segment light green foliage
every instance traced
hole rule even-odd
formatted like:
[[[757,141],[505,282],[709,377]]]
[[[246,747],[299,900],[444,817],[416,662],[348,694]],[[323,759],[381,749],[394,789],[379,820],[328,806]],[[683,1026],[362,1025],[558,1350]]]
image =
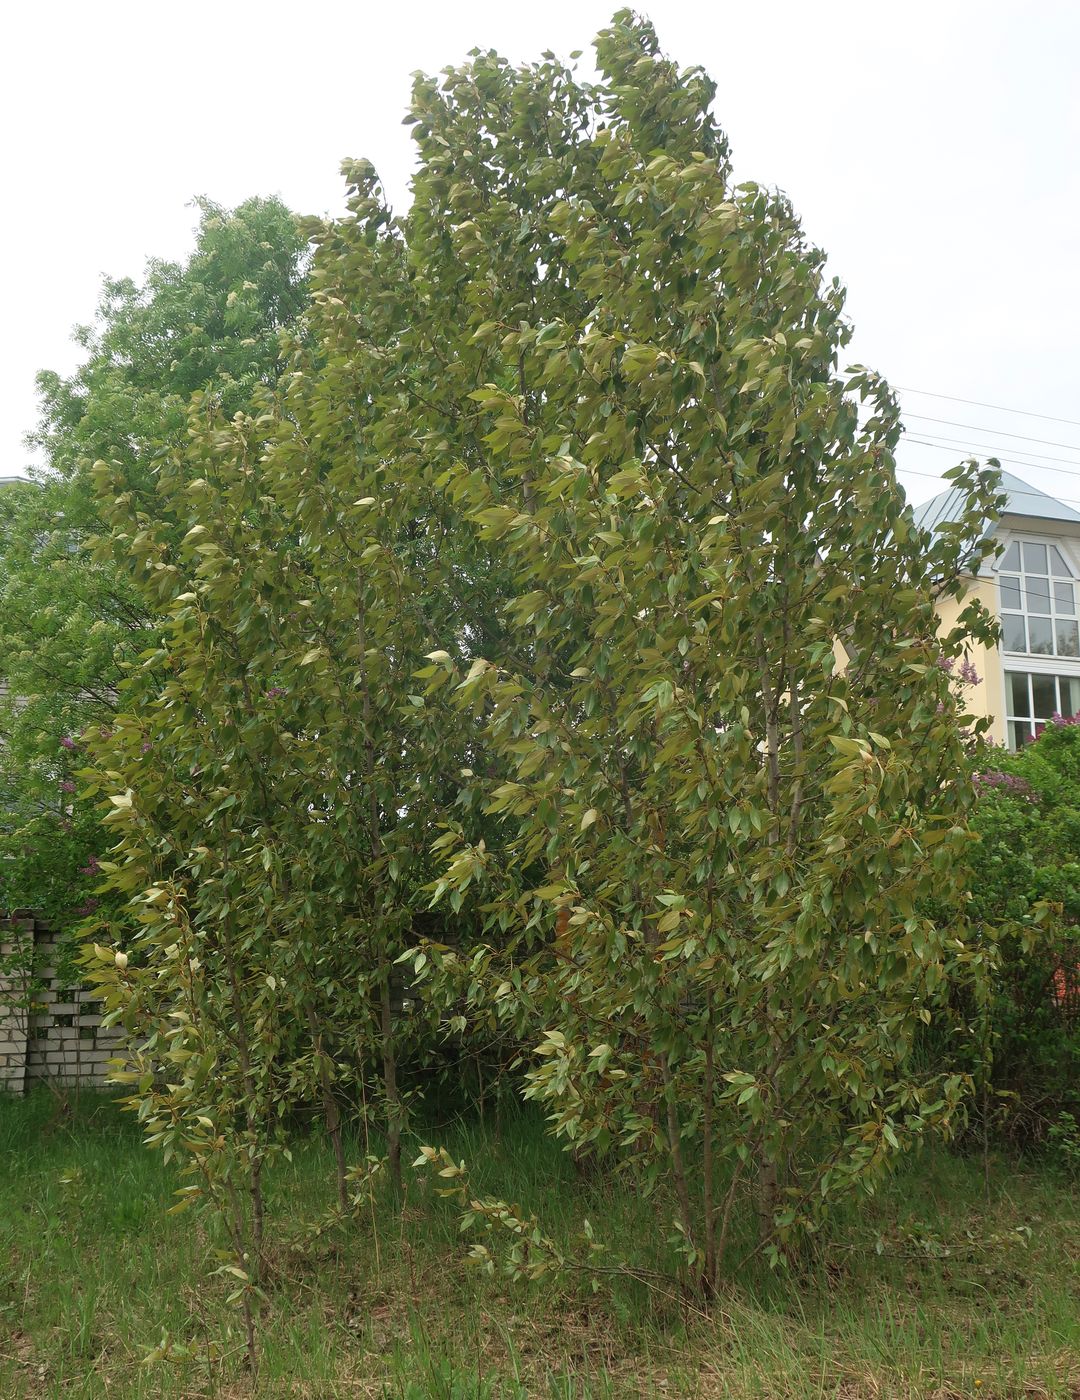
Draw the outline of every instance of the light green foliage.
[[[92,812],[67,788],[78,765],[77,751],[65,747],[90,724],[109,724],[122,665],[152,636],[147,602],[108,557],[92,557],[91,542],[103,524],[90,475],[93,461],[103,456],[115,465],[114,488],[145,501],[156,456],[184,438],[188,396],[201,389],[230,413],[248,400],[256,384],[275,381],[280,370],[279,332],[293,323],[306,298],[303,242],[293,216],[276,200],[253,199],[230,212],[203,200],[195,250],[184,265],[152,261],[142,282],[106,280],[96,323],[76,332],[86,358],[70,378],[43,372],[38,378],[43,417],[31,439],[42,451],[45,465],[33,482],[0,492],[0,678],[7,686],[0,700],[0,836],[5,881],[0,906],[29,907],[62,928],[83,916],[89,892],[98,882],[85,870],[99,844]]]
[[[140,923],[119,967],[107,950],[88,961],[110,1009],[130,1029],[135,1063],[124,1074],[152,1140],[185,1158],[197,1182],[179,1204],[207,1195],[228,1217],[244,1287],[263,1274],[263,1163],[283,1147],[283,1121],[292,1110],[319,1103],[336,1150],[339,1211],[353,1206],[340,1126],[343,1112],[381,1107],[387,1130],[389,1172],[400,1188],[401,1052],[419,1058],[434,1029],[417,1006],[394,1027],[392,967],[411,941],[414,909],[434,870],[429,850],[466,754],[457,711],[438,714],[413,687],[431,636],[452,626],[453,599],[444,586],[440,520],[423,512],[414,478],[385,455],[380,396],[396,362],[384,352],[398,334],[405,304],[387,291],[401,280],[401,253],[374,192],[357,189],[352,221],[335,234],[320,232],[305,332],[319,354],[294,339],[281,382],[257,396],[250,412],[227,418],[208,394],[192,400],[186,446],[158,461],[152,507],[115,488],[121,467],[102,461],[94,471],[111,532],[101,544],[123,560],[159,632],[122,684],[116,725],[95,745],[96,777],[118,842],[106,867]],[[358,316],[333,291],[345,264],[353,280]]]
[[[276,199],[252,198],[231,211],[206,200],[196,201],[199,217],[195,250],[185,264],[151,260],[141,286],[130,278],[106,279],[96,325],[76,330],[87,357],[68,380],[46,371],[37,378],[43,406],[41,424],[31,440],[43,449],[48,466],[65,478],[81,480],[85,509],[95,510],[87,469],[99,458],[122,462],[128,484],[136,490],[150,486],[153,450],[164,441],[176,441],[185,432],[187,400],[196,392],[210,392],[228,416],[248,404],[255,386],[273,381],[281,368],[279,333],[292,327],[307,301],[304,244],[294,215]]]
[[[40,483],[19,483],[0,491],[0,765],[0,910],[30,909],[59,929],[67,929],[84,914],[97,882],[92,863],[101,841],[94,812],[77,800],[74,774],[80,763],[78,738],[91,717],[106,716],[110,707],[110,684],[117,674],[114,653],[132,627],[142,623],[110,574],[76,558],[77,537],[62,524],[70,483],[54,480]]]

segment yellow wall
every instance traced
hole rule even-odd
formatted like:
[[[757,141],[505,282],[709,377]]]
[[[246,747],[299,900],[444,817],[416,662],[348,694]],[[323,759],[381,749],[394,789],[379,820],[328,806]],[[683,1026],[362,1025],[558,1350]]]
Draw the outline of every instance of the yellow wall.
[[[997,648],[989,648],[972,640],[968,645],[968,657],[982,681],[979,685],[962,685],[960,692],[966,711],[976,717],[991,716],[995,722],[987,736],[1002,745],[1006,740],[1004,681],[1000,653]],[[966,595],[960,599],[944,599],[939,606],[939,631],[942,635],[955,626],[959,614],[973,597],[978,598],[993,616],[998,617],[996,581],[990,578],[968,578]]]

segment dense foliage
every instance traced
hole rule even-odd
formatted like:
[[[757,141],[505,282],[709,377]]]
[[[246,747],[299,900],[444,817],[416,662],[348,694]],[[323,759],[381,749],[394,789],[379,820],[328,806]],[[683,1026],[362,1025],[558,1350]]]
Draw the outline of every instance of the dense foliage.
[[[731,186],[726,143],[708,113],[713,87],[700,72],[678,73],[658,54],[651,31],[622,19],[596,43],[603,84],[589,89],[552,61],[518,72],[488,54],[416,90],[413,115],[422,160],[405,235],[412,274],[408,368],[425,392],[402,385],[398,448],[412,447],[476,541],[506,571],[511,638],[494,649],[469,636],[459,678],[450,637],[426,674],[432,687],[454,676],[497,768],[467,784],[461,801],[504,818],[483,849],[449,827],[443,892],[480,888],[488,901],[487,943],[471,957],[425,949],[432,966],[486,1019],[493,1014],[535,1041],[526,1084],[564,1138],[669,1186],[679,1204],[675,1240],[707,1290],[723,1270],[730,1212],[756,1202],[766,1249],[784,1248],[847,1190],[871,1186],[890,1158],[932,1124],[947,1123],[961,1089],[954,1075],[915,1073],[909,1054],[916,1025],[934,1014],[953,969],[968,956],[962,885],[969,785],[947,679],[934,660],[986,622],[971,608],[953,637],[936,638],[934,587],[950,590],[992,507],[992,492],[971,475],[969,509],[954,532],[936,541],[913,529],[891,469],[898,411],[885,385],[870,373],[835,376],[847,335],[839,286],[821,283],[822,254],[806,245],[788,202],[753,185]],[[937,922],[919,915],[919,898],[933,888],[948,908]],[[348,267],[334,293],[350,305]]]
[[[997,951],[1000,963],[993,980],[989,1013],[992,1055],[990,1069],[999,1127],[1022,1139],[1043,1139],[1062,1113],[1080,1114],[1080,728],[1072,719],[1050,723],[1037,740],[1015,755],[994,750],[978,757],[975,780],[978,796],[972,823],[980,838],[973,855],[972,914],[1004,932]]]
[[[183,264],[152,261],[141,284],[129,279],[105,281],[96,322],[75,332],[86,356],[73,375],[39,374],[43,416],[31,442],[39,448],[43,464],[32,483],[11,485],[0,497],[0,909],[30,907],[59,929],[68,929],[92,908],[101,835],[94,813],[74,792],[80,739],[89,724],[110,725],[122,669],[153,634],[153,611],[112,560],[91,553],[103,519],[90,473],[94,461],[104,456],[113,464],[115,489],[145,504],[158,457],[186,436],[188,399],[195,389],[210,394],[226,414],[247,403],[256,384],[275,382],[281,371],[278,337],[306,303],[305,245],[291,213],[276,200],[252,199],[231,212],[202,200],[194,253]]]
[[[930,1130],[949,1132],[965,1087],[961,1074],[915,1062],[912,1043],[980,949],[964,896],[972,784],[946,662],[990,622],[972,603],[948,637],[937,636],[935,605],[985,553],[995,480],[969,465],[951,474],[966,502],[959,523],[934,537],[916,529],[894,475],[899,409],[884,380],[861,368],[842,376],[843,296],[782,196],[732,181],[726,141],[710,115],[713,84],[663,58],[651,28],[623,11],[597,39],[597,84],[548,57],[517,70],[491,53],[415,86],[411,115],[420,156],[409,215],[392,220],[371,166],[349,162],[349,215],[312,226],[311,303],[261,372],[201,382],[203,339],[182,340],[186,414],[147,456],[104,442],[91,477],[103,528],[92,566],[115,570],[151,632],[118,683],[114,718],[87,731],[86,794],[102,798],[115,845],[103,865],[126,920],[102,919],[89,965],[111,1013],[130,1030],[132,1063],[121,1072],[150,1136],[192,1172],[178,1207],[204,1199],[227,1220],[253,1346],[256,1290],[265,1276],[264,1165],[287,1148],[287,1116],[317,1104],[336,1153],[338,1211],[354,1210],[382,1161],[346,1162],[341,1116],[385,1132],[387,1172],[397,1182],[408,1103],[400,1069],[424,1064],[440,1039],[516,1052],[523,1085],[565,1144],[673,1205],[670,1238],[686,1280],[709,1294],[734,1266],[732,1218],[757,1215],[759,1249],[780,1260],[843,1196],[872,1189],[892,1160]],[[503,1204],[467,1211],[514,1234],[513,1268],[544,1268],[541,1231]],[[459,1190],[464,1169],[431,1148],[423,1155]]]

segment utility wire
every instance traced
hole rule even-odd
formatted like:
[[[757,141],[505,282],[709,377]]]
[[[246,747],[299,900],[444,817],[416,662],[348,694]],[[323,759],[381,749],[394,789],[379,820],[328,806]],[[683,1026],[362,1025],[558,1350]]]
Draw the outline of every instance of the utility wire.
[[[948,489],[950,485],[937,475],[898,465],[896,471],[917,476],[938,482],[942,487]],[[955,454],[954,449],[920,439],[910,438],[906,440],[922,445]],[[1033,491],[1011,493],[1017,496],[1023,495],[1033,499],[1043,499],[1043,493]],[[1080,506],[1080,498],[1056,497],[1061,503]],[[997,460],[1023,466],[1028,464],[1007,458],[998,458]]]
[[[897,473],[913,475],[935,482],[939,485],[949,486],[949,483],[943,482],[942,479],[931,474],[898,467]],[[1058,503],[1073,506],[1080,507],[1080,499],[1063,497],[1055,498]],[[1027,497],[1034,500],[1045,499],[1032,492],[1014,492],[1009,494],[1014,497]],[[1033,518],[1041,518],[1034,515]]]
[[[1026,464],[1038,469],[1065,475],[1080,473],[1080,458],[1072,459],[1025,451],[1024,457],[1032,460]],[[930,439],[934,445],[941,443],[958,445],[989,452],[996,456],[996,448],[994,444],[976,443],[967,438],[962,439],[934,433],[925,433],[921,439],[910,438],[906,440],[917,441]],[[1073,468],[1073,472],[1057,467],[1042,466],[1042,462],[1053,462],[1064,463]]]
[[[1057,468],[1043,467],[1038,464],[1024,461],[1020,459],[1003,456],[995,452],[991,454],[998,462],[1007,462],[1014,465],[1025,466],[1038,470],[1052,471],[1061,471]],[[907,436],[904,440],[913,443],[952,453],[956,457],[956,449],[927,439]],[[968,458],[978,457],[979,453],[969,453]],[[1080,467],[1078,467],[1076,474],[1077,479],[1080,480]],[[1065,475],[1074,475],[1069,472],[1061,472]]]
[[[970,400],[965,398],[897,385],[895,387],[899,392],[912,394],[985,408],[1000,412],[1035,418],[1066,425],[1080,427],[1080,420],[1073,420],[1029,411],[1011,408],[987,402]]]
[[[1013,438],[1021,441],[1057,447],[1080,452],[1080,444],[1066,443],[1050,440],[1046,440],[1008,432],[997,428],[992,428],[985,425],[976,425],[917,414],[906,414],[905,417],[918,420],[982,432],[991,432],[997,436]]]
[[[1071,459],[1025,451],[1025,458],[1039,461],[1002,456],[987,444],[972,443],[967,439],[958,439],[921,429],[926,435],[922,437],[905,436],[904,441],[956,455],[956,446],[990,452],[1000,462],[1071,477],[1080,481],[1080,458],[1073,464]],[[998,404],[904,386],[893,385],[899,392],[987,409],[1080,428],[1080,421],[1008,407]],[[986,425],[975,425],[913,413],[904,413],[906,418],[1011,438],[1021,441],[1064,448],[1080,453],[1080,445],[1036,438],[1008,432]],[[940,476],[897,464],[896,472],[936,482],[943,487],[948,487]],[[1064,504],[1080,506],[1080,498],[1057,497]],[[1041,493],[1024,491],[1012,494],[1036,500]],[[1048,466],[1046,462],[1061,462],[1061,466]]]

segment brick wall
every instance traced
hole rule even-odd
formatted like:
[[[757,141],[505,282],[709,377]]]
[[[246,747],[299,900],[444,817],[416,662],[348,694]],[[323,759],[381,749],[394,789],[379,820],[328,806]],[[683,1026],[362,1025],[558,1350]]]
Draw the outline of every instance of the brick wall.
[[[24,1089],[27,1059],[28,1023],[27,991],[34,932],[32,921],[26,920],[0,921],[0,966],[4,971],[0,976],[0,1088],[20,1093]]]
[[[44,1078],[63,1085],[104,1083],[110,1058],[120,1053],[123,1038],[115,1028],[101,1029],[100,1005],[89,990],[56,972],[56,934],[28,920],[8,921],[2,930],[7,941],[0,940],[0,950],[28,952],[27,940],[33,939],[34,979],[28,1008],[24,991],[25,981],[19,974],[0,979],[0,1086],[17,1092]]]

